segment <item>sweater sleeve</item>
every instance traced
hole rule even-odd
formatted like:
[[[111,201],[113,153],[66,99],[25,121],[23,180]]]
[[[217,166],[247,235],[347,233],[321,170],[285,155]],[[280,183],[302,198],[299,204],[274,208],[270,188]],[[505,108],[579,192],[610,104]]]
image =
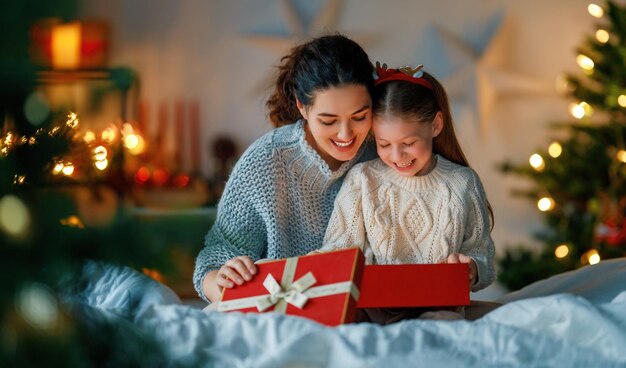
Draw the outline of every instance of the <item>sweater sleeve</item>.
[[[362,197],[362,189],[360,183],[361,172],[358,168],[360,165],[349,171],[343,184],[335,200],[334,207],[328,225],[321,250],[326,251],[342,249],[358,246],[365,251],[367,241],[363,216]]]
[[[202,282],[208,272],[218,269],[228,260],[234,257],[244,255],[248,256],[254,260],[262,257],[267,247],[267,233],[266,224],[262,216],[263,199],[267,197],[262,191],[268,189],[267,177],[269,168],[267,163],[272,161],[265,155],[266,148],[258,141],[247,150],[239,160],[233,170],[226,185],[219,203],[216,221],[205,237],[205,243],[204,247],[197,256],[193,278],[194,286],[200,297],[207,300],[202,290]]]
[[[459,252],[473,258],[477,266],[478,281],[470,289],[475,292],[488,286],[495,281],[496,277],[494,264],[495,250],[493,239],[491,237],[491,225],[485,192],[478,176],[474,171],[470,169],[471,176],[468,183],[467,193],[465,199],[467,215],[465,226],[464,238]]]

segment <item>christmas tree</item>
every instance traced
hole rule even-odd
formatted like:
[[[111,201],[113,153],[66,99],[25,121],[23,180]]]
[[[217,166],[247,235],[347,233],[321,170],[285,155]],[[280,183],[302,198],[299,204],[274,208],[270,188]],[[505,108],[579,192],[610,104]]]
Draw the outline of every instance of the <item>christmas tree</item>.
[[[574,269],[610,258],[626,256],[626,7],[608,0],[604,5],[590,4],[587,11],[598,20],[596,33],[588,37],[577,51],[576,61],[583,71],[579,74],[567,76],[564,80],[566,93],[573,101],[569,108],[576,121],[553,125],[565,138],[552,141],[547,148],[539,150],[530,157],[530,165],[506,162],[501,165],[502,172],[529,178],[532,183],[532,189],[514,191],[515,195],[524,196],[537,203],[537,207],[544,215],[545,229],[535,235],[543,246],[539,254],[523,246],[508,250],[500,262],[499,280],[510,289],[514,290],[538,280],[561,272]]]
[[[136,222],[124,209],[123,200],[117,188],[112,188],[102,168],[106,167],[102,149],[94,150],[82,136],[77,136],[80,126],[78,117],[66,111],[63,117],[52,115],[35,126],[29,118],[29,100],[35,90],[38,68],[31,63],[28,52],[29,27],[39,18],[54,17],[67,20],[76,18],[76,1],[68,0],[54,2],[30,0],[4,3],[1,7],[2,33],[0,40],[0,188],[0,367],[59,366],[158,366],[162,353],[157,343],[137,330],[126,320],[115,321],[89,314],[89,309],[74,308],[59,296],[78,277],[86,259],[136,267],[166,267],[168,263],[162,250],[146,241],[137,229]]]

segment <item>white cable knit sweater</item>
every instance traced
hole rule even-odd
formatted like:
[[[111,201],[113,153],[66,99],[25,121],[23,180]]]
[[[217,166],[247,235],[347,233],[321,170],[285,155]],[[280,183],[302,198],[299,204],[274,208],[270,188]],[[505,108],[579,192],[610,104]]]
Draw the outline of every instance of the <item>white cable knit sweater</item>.
[[[334,209],[325,235],[323,251],[361,246],[370,264],[435,263],[455,252],[470,256],[476,261],[478,272],[478,282],[471,287],[474,292],[489,285],[495,280],[494,257],[495,249],[490,233],[490,221],[484,189],[477,174],[470,168],[454,163],[436,154],[437,164],[431,172],[423,176],[404,177],[378,159],[355,165],[349,172],[337,196]]]

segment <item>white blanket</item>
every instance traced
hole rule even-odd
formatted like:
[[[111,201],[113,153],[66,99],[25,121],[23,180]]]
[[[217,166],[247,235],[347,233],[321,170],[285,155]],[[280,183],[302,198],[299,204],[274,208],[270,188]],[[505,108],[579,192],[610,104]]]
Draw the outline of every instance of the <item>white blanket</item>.
[[[370,324],[356,324],[330,328],[305,319],[275,314],[253,314],[206,312],[178,303],[169,290],[128,269],[121,272],[110,266],[100,266],[99,278],[93,278],[87,292],[77,293],[73,301],[108,312],[112,311],[133,322],[137,329],[156,337],[164,346],[169,365],[182,366],[200,364],[204,366],[231,367],[393,367],[417,366],[450,367],[522,366],[527,367],[626,367],[626,276],[623,272],[616,277],[597,275],[594,279],[606,278],[619,285],[608,285],[606,294],[614,293],[611,298],[602,302],[569,293],[561,293],[540,297],[525,294],[522,299],[510,302],[476,321],[432,321],[420,320],[406,321],[384,327]],[[121,308],[120,299],[132,300],[146,298],[151,302],[135,302],[133,307]],[[119,290],[124,283],[141,287]],[[143,282],[128,283],[119,279],[138,280]],[[107,290],[108,298],[96,295]],[[115,273],[115,277],[102,277],[108,273]],[[596,284],[596,291],[606,286]],[[621,265],[626,266],[626,259],[621,259]],[[128,296],[115,298],[115,294]]]

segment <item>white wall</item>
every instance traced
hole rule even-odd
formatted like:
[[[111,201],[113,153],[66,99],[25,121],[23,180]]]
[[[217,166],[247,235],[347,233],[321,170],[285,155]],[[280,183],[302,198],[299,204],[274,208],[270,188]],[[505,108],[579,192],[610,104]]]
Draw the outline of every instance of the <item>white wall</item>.
[[[211,161],[206,146],[218,133],[233,136],[242,149],[271,128],[265,117],[264,103],[268,92],[260,92],[260,86],[268,82],[282,52],[251,41],[248,36],[272,35],[280,39],[293,39],[281,0],[117,0],[104,2],[89,0],[85,2],[84,15],[108,18],[112,25],[112,65],[127,65],[139,72],[143,99],[151,104],[151,118],[156,116],[156,104],[161,100],[196,99],[200,101],[203,129],[203,168],[207,174],[211,169]],[[575,49],[594,28],[594,20],[586,11],[588,0],[533,0],[519,1],[497,0],[344,0],[340,6],[334,28],[362,43],[373,60],[382,60],[393,66],[422,63],[437,76],[444,77],[459,69],[455,64],[463,60],[446,58],[445,49],[437,38],[436,27],[441,27],[472,45],[485,45],[485,30],[498,14],[505,15],[508,39],[498,55],[502,60],[501,68],[514,74],[530,76],[529,80],[552,86],[558,75],[566,71],[576,72]],[[496,224],[493,235],[499,249],[517,242],[529,242],[531,232],[542,224],[534,206],[522,199],[511,199],[510,189],[524,185],[518,178],[502,176],[495,168],[495,164],[505,159],[525,162],[535,148],[549,144],[548,123],[568,119],[566,99],[559,98],[555,92],[524,94],[500,93],[484,130],[471,117],[472,108],[461,100],[453,100],[457,132],[470,162],[480,174],[495,212]],[[308,24],[325,1],[292,0]]]

